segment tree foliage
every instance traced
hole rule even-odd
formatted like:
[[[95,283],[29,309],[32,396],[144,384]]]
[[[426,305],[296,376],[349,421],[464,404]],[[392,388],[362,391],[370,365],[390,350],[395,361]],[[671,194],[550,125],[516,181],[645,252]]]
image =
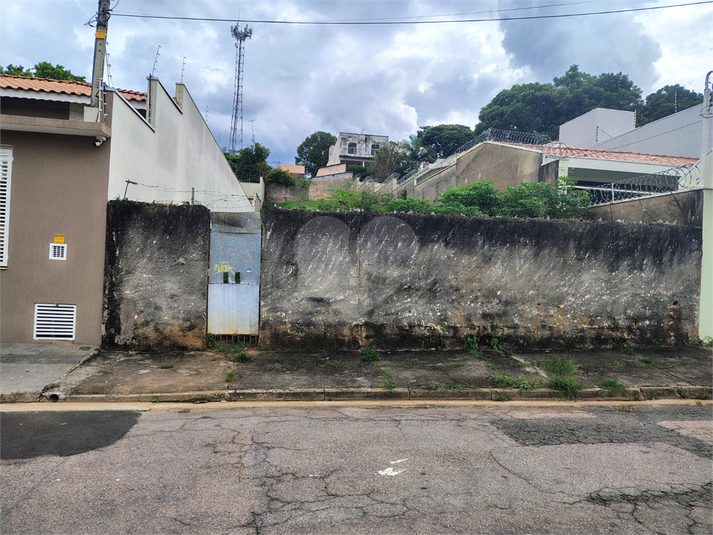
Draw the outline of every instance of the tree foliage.
[[[641,91],[624,73],[605,73],[595,76],[580,71],[577,65],[572,65],[563,76],[554,78],[553,83],[540,84],[536,83],[517,85],[502,91],[488,104],[482,109],[479,115],[480,122],[475,129],[478,134],[489,128],[543,133],[555,140],[558,136],[560,125],[597,107],[634,111],[642,106]]]
[[[270,153],[269,149],[257,143],[242,149],[234,154],[224,150],[225,156],[238,180],[242,182],[259,183],[261,177],[265,178],[270,169],[267,160]]]
[[[369,175],[378,180],[383,180],[392,174],[396,172],[403,174],[409,170],[409,162],[401,147],[398,143],[392,141],[381,147],[367,167],[369,172]]]
[[[420,128],[416,136],[421,139],[424,146],[432,148],[432,155],[438,158],[445,158],[453,154],[462,145],[474,138],[475,134],[469,127],[455,124],[444,124],[435,126]]]
[[[410,163],[409,167],[416,169],[418,167],[423,163],[432,163],[435,159],[435,151],[432,147],[425,144],[423,138],[416,135],[410,135],[408,141],[401,144],[402,150],[406,158]]]
[[[347,172],[351,172],[354,177],[361,179],[366,178],[369,174],[368,167],[357,164],[347,165],[346,170]]]
[[[72,74],[70,70],[61,65],[53,65],[48,62],[39,62],[31,69],[26,69],[21,65],[17,65],[9,64],[6,68],[0,67],[0,74],[7,74],[19,76],[54,79],[55,80],[65,80],[86,82],[85,77]]]
[[[317,131],[306,138],[297,148],[297,155],[295,158],[295,164],[305,166],[306,174],[311,177],[315,176],[319,168],[326,166],[328,162],[329,152],[329,148],[338,140],[335,136],[329,133],[322,131]]]
[[[703,101],[703,95],[687,89],[678,84],[674,85],[667,85],[646,97],[645,102],[638,119],[640,125],[653,121],[702,103]]]
[[[266,174],[264,178],[266,183],[274,183],[286,185],[295,185],[296,181],[295,177],[287,171],[283,169],[275,168],[271,168]]]

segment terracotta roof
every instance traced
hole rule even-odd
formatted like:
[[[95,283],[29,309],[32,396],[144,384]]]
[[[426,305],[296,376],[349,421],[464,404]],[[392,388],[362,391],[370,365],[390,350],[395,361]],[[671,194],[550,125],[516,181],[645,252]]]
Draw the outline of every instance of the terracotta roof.
[[[570,147],[562,145],[552,145],[546,146],[505,142],[501,143],[514,146],[530,148],[550,155],[554,157],[570,157],[587,158],[639,163],[645,163],[661,165],[672,167],[689,167],[694,165],[698,160],[698,158],[690,157],[663,155],[610,150],[589,149]]]
[[[7,89],[53,93],[83,96],[90,96],[91,90],[91,83],[71,81],[8,75],[4,74],[0,76],[0,88]],[[127,100],[140,101],[146,101],[146,93],[134,91],[118,89],[117,91]]]

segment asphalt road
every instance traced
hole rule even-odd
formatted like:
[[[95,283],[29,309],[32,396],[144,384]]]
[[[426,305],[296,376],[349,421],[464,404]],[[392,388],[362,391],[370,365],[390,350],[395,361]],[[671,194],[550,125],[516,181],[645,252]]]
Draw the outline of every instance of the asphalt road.
[[[713,405],[568,405],[541,407],[506,406],[316,407],[231,408],[216,410],[194,405],[139,413],[135,411],[51,412],[2,412],[0,496],[3,534],[188,533],[274,534],[293,533],[713,533]]]

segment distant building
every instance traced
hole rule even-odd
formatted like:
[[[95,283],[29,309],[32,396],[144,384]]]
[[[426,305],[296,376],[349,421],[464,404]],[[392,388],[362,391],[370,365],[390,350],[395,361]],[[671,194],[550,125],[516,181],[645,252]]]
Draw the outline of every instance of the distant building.
[[[286,171],[292,175],[297,178],[305,178],[305,167],[306,166],[302,165],[278,164],[278,169]]]
[[[563,124],[559,128],[559,140],[569,146],[581,148],[593,148],[599,143],[635,129],[635,112],[602,108],[596,108]]]
[[[339,132],[336,143],[329,148],[329,158],[327,166],[331,166],[340,164],[353,165],[360,165],[364,166],[371,162],[378,151],[389,142],[388,136],[349,133]]]

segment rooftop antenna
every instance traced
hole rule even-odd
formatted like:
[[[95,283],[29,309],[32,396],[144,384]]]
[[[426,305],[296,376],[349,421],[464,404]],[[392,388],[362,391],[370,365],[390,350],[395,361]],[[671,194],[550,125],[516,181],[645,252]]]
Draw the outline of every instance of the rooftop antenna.
[[[160,55],[160,53],[161,45],[158,45],[158,46],[153,67],[151,74],[152,79],[153,78],[156,70],[158,59],[158,58]]]
[[[185,71],[186,57],[183,57],[182,70],[181,74],[180,83],[183,84],[184,74]]]
[[[233,115],[230,136],[230,153],[237,153],[239,143],[241,150],[243,147],[243,97],[242,93],[243,85],[244,55],[244,45],[245,41],[251,39],[252,31],[247,25],[241,30],[239,26],[240,22],[238,19],[235,26],[230,27],[232,35],[236,40],[236,56],[235,79],[233,107]]]
[[[107,77],[110,87],[114,87],[114,84],[110,69],[111,69],[110,59],[110,55],[108,51],[107,51],[105,55],[106,57],[106,65]],[[109,45],[108,40],[106,43],[107,47]]]

